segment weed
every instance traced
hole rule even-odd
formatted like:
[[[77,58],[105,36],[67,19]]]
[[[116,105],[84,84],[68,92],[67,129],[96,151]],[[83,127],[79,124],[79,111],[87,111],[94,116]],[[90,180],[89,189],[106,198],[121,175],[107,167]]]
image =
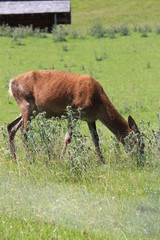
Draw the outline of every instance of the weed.
[[[62,47],[63,51],[67,52],[68,50],[68,45],[62,45]]]
[[[132,104],[128,104],[126,100],[124,100],[123,103],[123,109],[124,113],[129,113],[130,112],[132,108]]]
[[[107,58],[107,54],[105,49],[104,48],[100,54],[96,52],[98,51],[95,50],[94,52],[95,54],[94,53],[95,57],[96,62],[97,61],[101,61]]]
[[[151,68],[151,64],[149,60],[146,65],[147,69],[150,69]]]
[[[54,63],[52,63],[51,68],[53,71],[55,68],[55,67]]]
[[[83,71],[87,70],[86,69],[85,65],[83,64],[82,64],[80,69]]]
[[[77,30],[75,28],[71,28],[69,32],[69,35],[71,39],[75,39],[79,37],[81,34],[82,33],[79,34]]]
[[[133,26],[133,30],[134,32],[138,32],[138,25],[136,24]]]
[[[60,54],[60,61],[63,62],[64,61],[63,54]]]
[[[64,68],[68,68],[68,67],[67,63],[64,63]]]
[[[4,125],[0,127],[0,134],[2,137],[3,146],[2,144],[0,147],[0,151],[1,153],[4,157],[9,159],[10,152],[8,148],[8,137],[6,129],[6,124],[4,124]]]

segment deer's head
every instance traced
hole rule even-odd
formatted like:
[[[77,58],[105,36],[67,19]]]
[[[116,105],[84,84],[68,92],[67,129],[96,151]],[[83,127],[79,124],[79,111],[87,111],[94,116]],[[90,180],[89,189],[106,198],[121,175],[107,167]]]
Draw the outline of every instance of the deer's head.
[[[140,154],[144,154],[144,149],[145,145],[144,143],[142,134],[140,132],[138,127],[133,118],[129,115],[128,118],[128,123],[129,127],[132,131],[130,135],[127,140],[129,144],[126,145],[128,145],[132,148],[133,146],[137,146],[137,148]]]

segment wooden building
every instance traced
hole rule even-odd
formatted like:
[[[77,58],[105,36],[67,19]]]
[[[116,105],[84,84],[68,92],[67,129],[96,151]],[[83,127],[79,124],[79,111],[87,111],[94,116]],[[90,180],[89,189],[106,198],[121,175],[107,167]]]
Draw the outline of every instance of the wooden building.
[[[24,25],[22,26],[32,25],[34,29],[35,28],[37,27],[42,29],[47,27],[50,31],[53,26],[53,25],[62,24],[70,24],[71,22],[71,11],[70,0],[20,0],[22,1],[12,0],[9,1],[5,0],[0,0],[0,25],[4,24],[8,24],[10,26],[15,26]]]

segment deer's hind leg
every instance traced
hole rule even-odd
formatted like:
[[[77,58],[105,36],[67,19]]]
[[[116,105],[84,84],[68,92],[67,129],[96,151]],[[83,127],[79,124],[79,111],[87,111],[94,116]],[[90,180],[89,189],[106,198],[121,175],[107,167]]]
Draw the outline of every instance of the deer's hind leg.
[[[35,108],[34,104],[30,103],[26,102],[28,101],[24,101],[20,103],[18,103],[20,107],[21,113],[17,118],[7,125],[8,139],[9,137],[10,151],[11,160],[13,163],[16,159],[15,147],[14,140],[15,135],[19,128],[22,126],[22,130],[24,134],[27,130],[27,123],[32,115]]]
[[[27,132],[27,124],[30,120],[32,115],[33,115],[33,111],[36,110],[35,104],[33,102],[29,102],[25,100],[22,100],[24,101],[19,104],[22,116],[22,130],[24,134]]]
[[[18,130],[22,125],[22,115],[19,116],[10,123],[7,126],[8,137],[10,146],[10,154],[11,160],[13,163],[16,159],[15,147],[14,143],[14,139],[15,135]]]

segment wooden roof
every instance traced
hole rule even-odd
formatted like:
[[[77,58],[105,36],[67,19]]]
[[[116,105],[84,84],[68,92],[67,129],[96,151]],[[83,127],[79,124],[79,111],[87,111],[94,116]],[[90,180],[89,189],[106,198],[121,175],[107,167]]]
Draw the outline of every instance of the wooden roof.
[[[51,1],[43,0],[37,1],[39,0],[31,1],[33,0],[27,1],[4,1],[0,0],[0,15],[19,14],[25,14],[44,13],[69,13],[70,11],[70,0],[53,0]]]

